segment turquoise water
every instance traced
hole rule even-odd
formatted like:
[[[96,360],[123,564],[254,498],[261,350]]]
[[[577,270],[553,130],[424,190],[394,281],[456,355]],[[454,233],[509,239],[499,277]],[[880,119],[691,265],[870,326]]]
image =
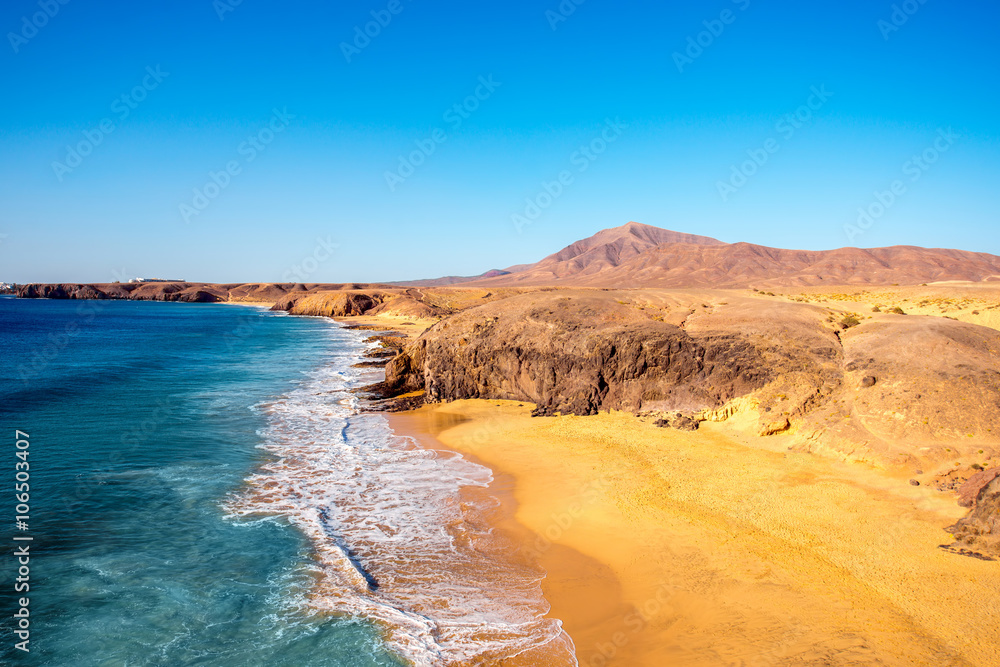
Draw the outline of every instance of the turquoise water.
[[[487,492],[493,473],[453,453],[427,450],[392,432],[384,415],[363,412],[352,389],[379,378],[359,368],[367,334],[343,329],[328,319],[292,317],[255,308],[205,304],[0,299],[0,405],[8,481],[0,481],[0,508],[8,513],[0,539],[13,546],[15,428],[30,434],[30,530],[16,535],[31,536],[30,654],[13,649],[14,580],[17,566],[8,547],[1,569],[4,665],[262,665],[277,666],[500,665],[513,656],[542,656],[546,665],[576,665],[572,642],[549,612],[540,587],[544,573],[517,555],[518,546],[495,533],[488,518],[498,504]]]
[[[285,392],[335,353],[363,348],[359,335],[318,319],[287,317],[245,307],[160,303],[48,301],[0,298],[0,402],[2,433],[1,489],[4,553],[0,566],[3,623],[0,663],[44,665],[403,665],[385,646],[370,623],[317,614],[304,603],[318,572],[309,538],[283,520],[233,520],[224,503],[259,466],[273,458],[258,448],[268,418],[258,405]],[[30,433],[30,530],[31,542],[30,654],[14,650],[11,615],[15,611],[13,541],[14,428]]]

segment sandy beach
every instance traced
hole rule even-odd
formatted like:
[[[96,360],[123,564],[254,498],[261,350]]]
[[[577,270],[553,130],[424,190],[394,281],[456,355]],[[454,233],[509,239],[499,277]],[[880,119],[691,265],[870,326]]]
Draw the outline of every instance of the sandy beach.
[[[723,423],[706,423],[693,434],[660,427],[625,413],[531,418],[532,404],[507,401],[466,400],[434,405],[390,417],[395,432],[415,436],[422,446],[459,451],[493,469],[496,479],[490,491],[505,501],[497,526],[521,541],[523,554],[539,563],[548,573],[543,585],[554,618],[560,618],[576,645],[580,665],[680,665],[999,665],[1000,657],[1000,570],[995,563],[945,552],[937,547],[952,540],[943,529],[965,513],[951,494],[907,483],[908,470],[887,471],[784,450],[783,435],[765,439],[742,435]]]

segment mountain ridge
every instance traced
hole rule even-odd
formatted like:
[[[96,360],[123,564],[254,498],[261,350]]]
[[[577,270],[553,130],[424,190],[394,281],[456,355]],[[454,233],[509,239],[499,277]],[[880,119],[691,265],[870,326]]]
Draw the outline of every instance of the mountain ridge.
[[[471,286],[568,286],[618,288],[664,287],[761,287],[878,284],[919,284],[943,281],[966,281],[975,282],[1000,279],[1000,257],[986,253],[905,245],[867,249],[846,247],[829,250],[801,250],[774,248],[746,242],[726,243],[710,237],[687,234],[631,222],[619,227],[609,228],[575,242],[535,263],[508,268],[504,275],[475,279],[462,283]]]

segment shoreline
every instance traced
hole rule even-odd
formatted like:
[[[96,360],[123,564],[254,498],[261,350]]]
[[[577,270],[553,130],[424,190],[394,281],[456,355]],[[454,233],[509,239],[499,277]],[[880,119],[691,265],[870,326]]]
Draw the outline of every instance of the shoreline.
[[[575,643],[580,666],[706,665],[822,663],[908,665],[993,665],[1000,644],[987,628],[1000,626],[1000,606],[994,601],[1000,578],[996,564],[949,553],[937,547],[951,540],[943,528],[964,514],[952,495],[910,485],[896,473],[807,454],[784,453],[741,439],[724,424],[710,424],[694,434],[662,429],[622,412],[585,417],[530,418],[531,404],[513,401],[473,400],[429,405],[410,412],[385,415],[396,434],[410,436],[423,447],[458,452],[494,471],[495,482],[487,490],[500,498],[505,512],[497,527],[522,540],[522,550],[548,573],[541,585],[551,609]]]
[[[480,459],[472,453],[460,452],[468,461],[491,469],[493,481],[488,488],[472,491],[491,496],[500,503],[492,517],[492,528],[519,545],[518,554],[531,564],[542,569],[546,574],[541,583],[543,594],[550,607],[544,617],[559,620],[563,628],[575,644],[600,637],[591,627],[596,619],[606,617],[619,610],[620,601],[619,584],[613,572],[595,560],[574,549],[548,542],[540,546],[536,536],[529,528],[518,521],[517,479],[514,475]],[[453,452],[459,450],[450,448],[437,438],[449,426],[437,419],[431,411],[422,409],[384,414],[396,436],[409,437],[420,447],[431,451]],[[588,588],[577,596],[569,594],[573,585],[580,578],[587,578]],[[593,594],[595,583],[605,595],[603,599],[594,599]]]

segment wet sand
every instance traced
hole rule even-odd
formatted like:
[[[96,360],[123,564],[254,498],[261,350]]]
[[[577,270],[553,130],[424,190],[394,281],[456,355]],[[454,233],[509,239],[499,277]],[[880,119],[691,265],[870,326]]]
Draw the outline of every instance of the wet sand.
[[[494,470],[496,480],[490,490],[504,501],[496,525],[521,543],[521,553],[545,568],[544,594],[576,645],[580,665],[681,665],[1000,665],[1000,564],[952,554],[937,548],[952,541],[943,528],[964,514],[952,495],[908,484],[906,474],[783,451],[782,435],[764,439],[743,436],[723,424],[706,423],[694,434],[662,429],[621,412],[589,417],[530,418],[531,405],[507,401],[457,401],[389,417],[395,432],[415,436],[422,445],[460,451]]]

